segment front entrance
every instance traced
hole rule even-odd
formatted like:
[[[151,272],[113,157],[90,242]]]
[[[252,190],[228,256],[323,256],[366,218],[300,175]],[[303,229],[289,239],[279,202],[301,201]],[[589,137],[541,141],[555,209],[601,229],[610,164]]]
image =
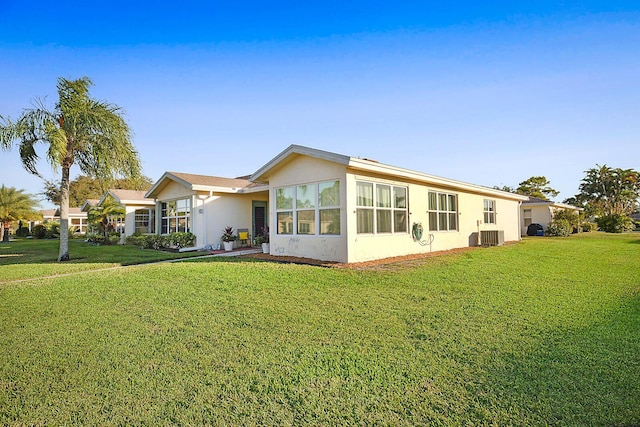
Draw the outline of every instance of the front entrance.
[[[260,234],[267,230],[268,226],[268,212],[267,207],[268,205],[266,201],[252,201],[252,236],[254,237]]]

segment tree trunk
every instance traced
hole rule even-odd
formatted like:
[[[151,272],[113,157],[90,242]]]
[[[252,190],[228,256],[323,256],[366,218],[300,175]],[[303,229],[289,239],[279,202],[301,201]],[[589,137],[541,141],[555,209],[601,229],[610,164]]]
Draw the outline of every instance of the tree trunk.
[[[8,227],[3,227],[3,232],[2,241],[5,242],[9,242],[10,232],[10,228]]]
[[[60,240],[58,261],[68,261],[69,259],[68,241],[69,237],[69,222],[68,218],[69,210],[69,182],[70,167],[63,163],[62,168],[61,193],[60,202]]]

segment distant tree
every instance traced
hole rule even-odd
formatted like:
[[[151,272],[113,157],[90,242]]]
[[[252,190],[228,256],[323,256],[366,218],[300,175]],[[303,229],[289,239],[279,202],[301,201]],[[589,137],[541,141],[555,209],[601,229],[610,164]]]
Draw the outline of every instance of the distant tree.
[[[510,186],[504,185],[500,185],[502,186],[493,186],[494,189],[511,193],[515,193],[516,192],[514,188]]]
[[[98,179],[83,175],[80,175],[70,182],[69,187],[69,206],[79,207],[88,199],[100,199],[107,190],[112,188],[117,189],[140,190],[147,190],[151,187],[153,183],[150,178],[143,176],[137,179],[118,179],[108,183],[108,189],[106,183]],[[46,180],[42,195],[57,206],[60,202],[60,182]]]
[[[23,189],[18,190],[12,187],[7,187],[3,184],[0,188],[0,222],[2,225],[3,242],[9,242],[10,229],[11,225],[14,221],[29,220],[39,219],[40,215],[36,210],[38,203],[31,195],[25,194]]]
[[[528,196],[539,198],[544,200],[548,200],[557,196],[559,192],[549,186],[550,182],[545,176],[534,176],[524,181],[520,182],[516,190],[516,193]]]
[[[610,216],[620,216],[627,217],[631,215],[637,207],[640,196],[640,173],[632,169],[611,168],[605,165],[585,170],[586,176],[582,180],[579,188],[580,192],[572,198],[566,200],[586,208],[587,214],[601,217]]]
[[[135,178],[140,176],[140,164],[138,156],[131,142],[131,131],[122,116],[120,107],[115,105],[92,99],[89,94],[89,87],[93,84],[89,78],[85,77],[76,80],[58,79],[57,89],[59,100],[53,109],[46,108],[43,101],[37,101],[34,108],[25,110],[16,121],[0,117],[0,144],[4,148],[11,146],[14,141],[19,142],[20,157],[25,168],[31,173],[41,177],[36,168],[39,157],[36,151],[36,143],[47,144],[46,158],[55,170],[61,168],[60,219],[60,244],[58,261],[68,260],[69,198],[70,170],[73,165],[78,165],[82,173],[99,179],[106,182],[112,181],[120,176]]]

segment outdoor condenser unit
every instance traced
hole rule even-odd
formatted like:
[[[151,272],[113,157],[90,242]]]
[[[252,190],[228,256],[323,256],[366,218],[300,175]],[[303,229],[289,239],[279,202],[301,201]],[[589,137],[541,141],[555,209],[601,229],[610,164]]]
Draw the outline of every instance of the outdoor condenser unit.
[[[504,230],[484,230],[480,231],[481,235],[481,242],[482,246],[499,246],[504,244]]]

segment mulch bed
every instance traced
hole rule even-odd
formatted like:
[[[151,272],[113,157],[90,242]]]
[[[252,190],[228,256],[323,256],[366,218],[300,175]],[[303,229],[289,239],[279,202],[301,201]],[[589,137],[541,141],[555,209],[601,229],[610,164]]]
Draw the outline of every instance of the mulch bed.
[[[352,263],[342,263],[327,261],[323,261],[307,258],[284,256],[275,256],[267,254],[251,254],[240,256],[242,257],[274,262],[308,265],[332,268],[343,268],[359,270],[394,270],[406,268],[420,264],[422,260],[440,256],[471,251],[481,249],[476,247],[463,247],[444,251],[440,251],[427,253],[393,257],[364,262]]]

